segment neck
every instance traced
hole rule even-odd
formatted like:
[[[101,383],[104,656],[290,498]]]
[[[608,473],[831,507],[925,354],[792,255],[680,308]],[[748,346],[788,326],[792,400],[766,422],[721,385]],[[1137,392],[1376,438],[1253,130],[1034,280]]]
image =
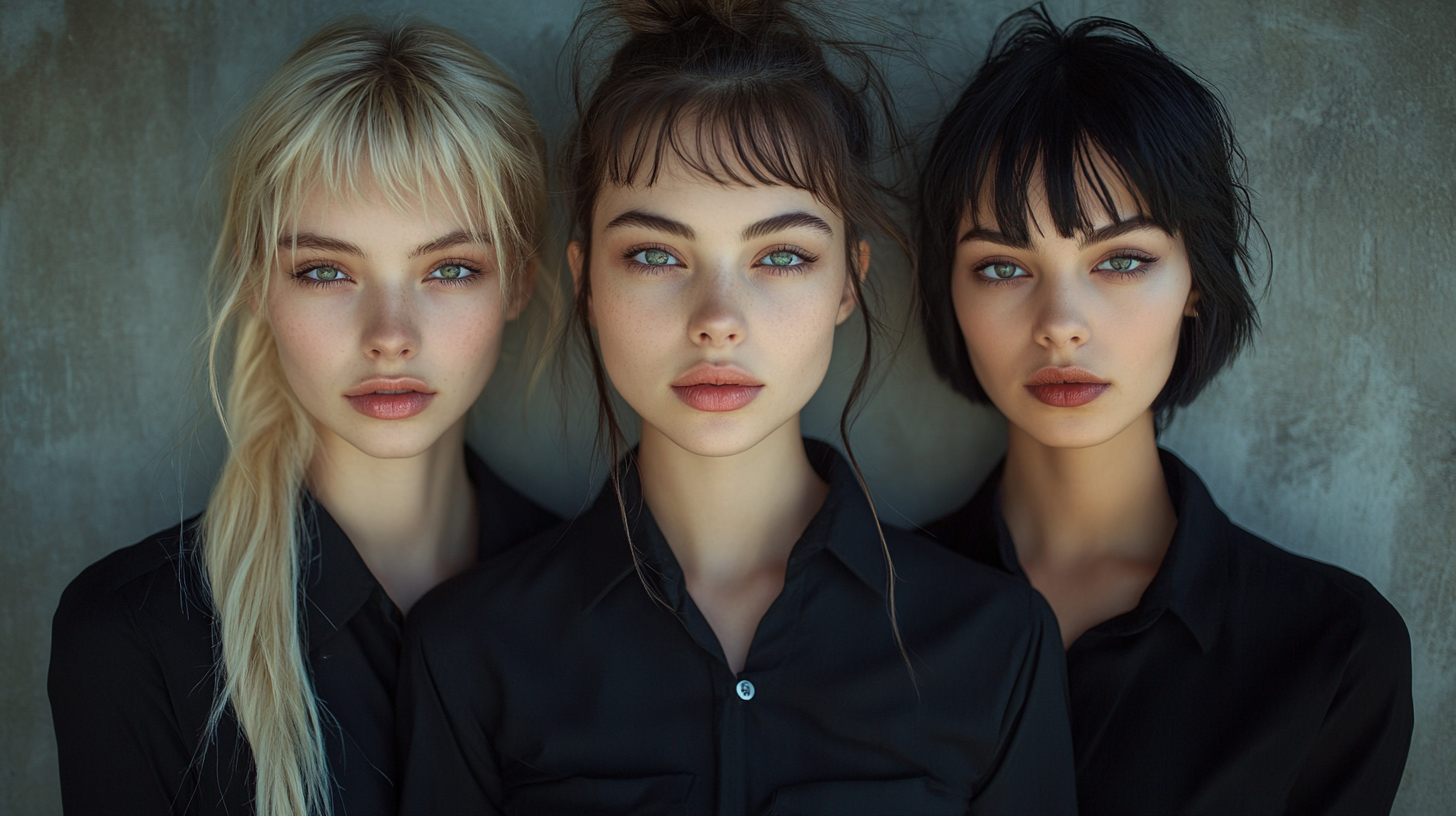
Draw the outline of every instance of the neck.
[[[1110,558],[1155,564],[1160,563],[1176,525],[1176,516],[1166,485],[1155,439],[1152,412],[1148,412],[1108,442],[1084,448],[1058,448],[1044,445],[1016,426],[1009,425],[1007,462],[1001,487],[1001,509],[1022,564],[1035,563],[1053,566]]]
[[[475,491],[468,478],[464,455],[464,422],[463,418],[426,451],[410,458],[380,459],[368,455],[339,437],[321,428],[319,449],[308,469],[308,484],[314,496],[340,526],[385,591],[404,613],[430,588],[476,562],[477,530]]]
[[[765,569],[784,570],[791,549],[827,496],[828,486],[812,468],[805,453],[797,415],[752,448],[736,455],[717,457],[698,456],[682,448],[644,422],[638,463],[644,498],[690,584],[720,584],[737,582]]]

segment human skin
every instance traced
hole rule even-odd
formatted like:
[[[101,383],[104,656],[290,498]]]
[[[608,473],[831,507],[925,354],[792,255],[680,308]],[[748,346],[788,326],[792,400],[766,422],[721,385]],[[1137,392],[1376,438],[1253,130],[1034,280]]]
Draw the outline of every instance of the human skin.
[[[1008,456],[1001,491],[1001,505],[1023,569],[1056,611],[1066,646],[1095,624],[1134,608],[1161,563],[1177,523],[1158,458],[1151,405],[1167,381],[1176,358],[1182,319],[1196,314],[1198,296],[1182,239],[1140,219],[1136,199],[1118,183],[1110,183],[1117,218],[1092,205],[1092,229],[1069,237],[1057,235],[1039,179],[1033,188],[1029,244],[1019,247],[1000,234],[988,215],[963,217],[952,280],[952,299],[976,377],[1008,422]],[[1078,406],[1047,404],[1032,386],[1042,378],[1105,383],[1096,397]],[[1056,368],[1076,366],[1087,372],[1059,377]],[[976,212],[991,214],[991,200],[983,198]],[[1104,179],[1117,178],[1104,161],[1099,168]]]
[[[783,186],[722,185],[669,161],[652,185],[604,185],[592,219],[590,312],[607,372],[615,387],[643,420],[638,460],[645,499],[686,575],[688,590],[718,636],[732,670],[740,671],[759,620],[782,588],[789,551],[827,496],[828,488],[809,465],[799,433],[799,413],[821,384],[832,357],[834,331],[855,309],[843,218],[808,192]],[[673,390],[688,381],[716,379],[761,384],[752,400],[733,410],[702,410]],[[568,253],[575,276],[583,274],[583,249],[577,242]],[[854,273],[862,275],[868,264],[868,247],[861,244]]]
[[[314,423],[320,443],[308,470],[309,488],[337,520],[396,603],[406,611],[427,589],[474,561],[475,516],[473,491],[466,475],[463,448],[465,416],[497,365],[503,328],[521,306],[504,302],[494,247],[453,215],[444,196],[402,210],[368,187],[359,198],[337,198],[320,189],[308,196],[277,252],[262,312],[273,330],[287,383]],[[358,408],[361,397],[385,401],[384,417]],[[403,397],[368,397],[368,392],[420,391]]]

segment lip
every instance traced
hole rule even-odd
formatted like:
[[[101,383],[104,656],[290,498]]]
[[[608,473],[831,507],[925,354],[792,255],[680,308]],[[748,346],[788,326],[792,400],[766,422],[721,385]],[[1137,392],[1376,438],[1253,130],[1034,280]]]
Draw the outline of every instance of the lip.
[[[686,405],[697,410],[708,412],[726,412],[741,409],[753,401],[763,389],[763,384],[745,370],[733,365],[700,363],[683,374],[670,385],[675,395]]]
[[[423,412],[434,398],[435,392],[421,380],[411,377],[374,377],[360,383],[347,391],[344,396],[356,411],[371,418],[383,420],[396,420],[409,418]]]
[[[1034,373],[1025,384],[1025,388],[1040,402],[1053,407],[1077,407],[1092,402],[1109,388],[1110,384],[1085,368],[1074,366],[1046,366]]]

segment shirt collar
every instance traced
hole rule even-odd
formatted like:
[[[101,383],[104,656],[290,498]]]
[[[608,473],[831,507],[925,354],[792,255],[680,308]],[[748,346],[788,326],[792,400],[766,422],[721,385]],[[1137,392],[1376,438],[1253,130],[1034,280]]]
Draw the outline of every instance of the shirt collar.
[[[590,509],[575,523],[583,527],[581,534],[589,543],[582,563],[582,609],[586,613],[638,567],[647,586],[668,606],[679,611],[685,598],[685,582],[676,559],[643,500],[634,456],[627,456],[617,470],[622,502],[609,481]],[[810,463],[830,487],[829,495],[791,551],[788,564],[789,576],[797,573],[800,567],[821,551],[828,550],[855,576],[882,596],[886,591],[886,561],[874,514],[850,463],[829,444],[806,438],[804,444]],[[630,535],[630,546],[624,531],[624,515]],[[636,566],[631,553],[634,548],[638,555]]]
[[[343,530],[322,505],[306,491],[302,501],[302,532],[305,537],[304,598],[308,651],[315,650],[348,625],[349,620],[377,593],[381,604],[402,622],[402,617]],[[479,556],[481,560],[502,550],[518,537],[508,522],[518,514],[510,513],[504,503],[514,494],[467,445],[464,452],[467,474],[475,488],[479,519]]]
[[[1212,646],[1219,631],[1229,592],[1230,564],[1228,550],[1231,522],[1217,507],[1199,477],[1173,453],[1159,449],[1160,460],[1178,521],[1172,541],[1159,569],[1135,609],[1096,626],[1090,631],[1102,634],[1134,634],[1150,627],[1164,611],[1172,611],[1187,627],[1205,654]],[[964,516],[972,545],[987,548],[978,560],[997,562],[1008,572],[1025,578],[1000,507],[999,488],[1005,465],[1003,459],[969,503],[956,514]]]

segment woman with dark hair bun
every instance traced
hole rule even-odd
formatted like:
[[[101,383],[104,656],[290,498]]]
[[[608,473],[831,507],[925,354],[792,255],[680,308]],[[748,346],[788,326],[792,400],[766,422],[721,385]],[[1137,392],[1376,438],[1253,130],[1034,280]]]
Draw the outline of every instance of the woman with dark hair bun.
[[[575,338],[594,374],[603,446],[614,457],[627,446],[610,393],[614,388],[641,419],[641,446],[622,460],[604,492],[583,516],[452,582],[421,602],[410,619],[400,705],[408,758],[402,806],[409,813],[622,814],[862,814],[1071,813],[1074,799],[1062,652],[1050,608],[1025,584],[879,523],[847,441],[848,417],[868,375],[869,345],[840,429],[845,455],[800,435],[799,414],[827,373],[837,325],[864,309],[870,232],[898,237],[874,180],[875,134],[893,126],[883,81],[864,51],[828,34],[822,9],[770,0],[623,0],[594,6],[578,21],[584,55],[606,35],[621,39],[594,85],[578,85],[582,109],[568,149]]]
[[[1231,524],[1192,470],[1156,441],[1176,406],[1187,405],[1250,339],[1257,324],[1247,241],[1253,219],[1240,176],[1242,158],[1225,110],[1211,91],[1130,24],[1090,17],[1061,30],[1037,6],[1005,21],[986,60],[941,126],[922,173],[919,192],[920,306],[930,352],[937,371],[970,400],[993,403],[1008,418],[1008,456],[966,506],[929,528],[945,546],[1030,582],[1055,610],[1067,655],[1080,813],[1387,813],[1400,780],[1412,728],[1410,643],[1400,615],[1369,583],[1340,569],[1291,554]]]

